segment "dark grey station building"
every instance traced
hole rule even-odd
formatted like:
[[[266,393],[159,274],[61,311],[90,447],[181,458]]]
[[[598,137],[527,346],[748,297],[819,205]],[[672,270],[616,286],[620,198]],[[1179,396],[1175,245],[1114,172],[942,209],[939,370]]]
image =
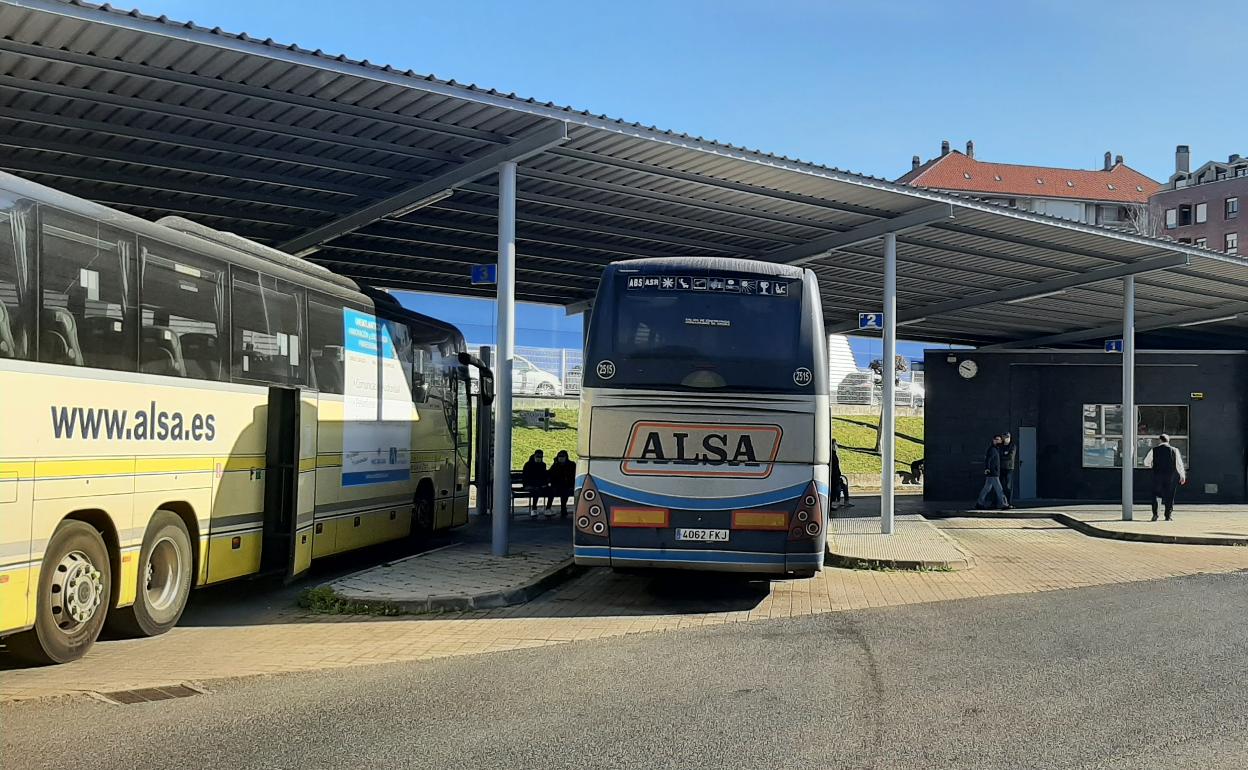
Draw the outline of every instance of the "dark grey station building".
[[[927,472],[925,493],[930,500],[967,500],[982,487],[985,450],[993,434],[1009,431],[1017,444],[1020,464],[1015,484],[1016,500],[1110,501],[1119,499],[1124,438],[1121,355],[1097,350],[1042,350],[985,349],[926,352],[927,415],[925,424]],[[1150,487],[1143,460],[1161,432],[1168,433],[1189,467],[1189,483],[1179,491],[1180,502],[1244,502],[1248,495],[1248,354],[1243,350],[1140,350],[1136,356],[1137,465],[1135,489],[1137,502],[1145,501]]]

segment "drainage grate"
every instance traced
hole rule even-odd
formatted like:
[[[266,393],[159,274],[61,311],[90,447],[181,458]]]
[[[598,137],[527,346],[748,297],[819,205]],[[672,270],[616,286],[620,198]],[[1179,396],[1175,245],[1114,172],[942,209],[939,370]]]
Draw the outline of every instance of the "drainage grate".
[[[104,693],[95,693],[104,700],[119,705],[127,705],[189,697],[205,693],[206,691],[186,685],[171,685],[160,687],[126,690]]]

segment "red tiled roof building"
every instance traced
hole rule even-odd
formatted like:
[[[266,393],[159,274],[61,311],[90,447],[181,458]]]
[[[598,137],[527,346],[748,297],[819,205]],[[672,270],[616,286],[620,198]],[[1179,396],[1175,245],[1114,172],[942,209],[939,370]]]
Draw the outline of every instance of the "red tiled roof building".
[[[988,162],[975,159],[973,142],[968,142],[966,153],[950,149],[946,140],[939,156],[922,164],[918,155],[912,158],[912,169],[896,181],[918,187],[965,195],[1021,209],[1082,222],[1120,228],[1130,227],[1134,211],[1146,210],[1149,197],[1161,188],[1161,184],[1126,165],[1120,155],[1115,158],[1109,152],[1105,153],[1103,168],[1096,170],[1070,169]]]

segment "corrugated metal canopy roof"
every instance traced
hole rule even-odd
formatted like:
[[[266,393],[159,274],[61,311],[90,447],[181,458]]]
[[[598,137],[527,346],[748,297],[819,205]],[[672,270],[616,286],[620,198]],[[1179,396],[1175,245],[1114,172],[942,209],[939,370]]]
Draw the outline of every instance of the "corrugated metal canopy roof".
[[[899,315],[907,338],[988,345],[1051,337],[1052,343],[1097,341],[1120,325],[1121,289],[1116,277],[1067,288],[1051,296],[1003,299],[1020,285],[1041,289],[1093,271],[1116,276],[1124,264],[1179,254],[1190,264],[1137,277],[1137,311],[1143,342],[1239,347],[1248,322],[1248,261],[893,184],[886,181],[435,78],[131,12],[55,0],[0,0],[0,168],[152,220],[171,213],[276,246],[561,123],[568,140],[524,159],[519,168],[517,219],[517,298],[570,305],[591,298],[602,264],[621,258],[686,255],[770,258],[821,238],[944,204],[953,215],[899,234]],[[348,276],[393,288],[469,294],[493,293],[468,283],[469,265],[495,261],[498,193],[494,174],[458,186],[453,195],[402,216],[375,221],[325,243],[309,258]],[[820,275],[828,325],[834,329],[879,306],[883,267],[881,238],[876,237],[806,261]],[[960,309],[948,310],[949,301],[977,295],[994,301]]]

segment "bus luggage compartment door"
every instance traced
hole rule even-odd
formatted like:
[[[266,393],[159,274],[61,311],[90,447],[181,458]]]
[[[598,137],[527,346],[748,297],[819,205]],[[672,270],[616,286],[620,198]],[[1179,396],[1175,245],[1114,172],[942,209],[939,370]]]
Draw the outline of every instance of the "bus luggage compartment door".
[[[310,532],[298,532],[298,496],[300,465],[301,412],[301,394],[298,388],[275,386],[269,388],[267,407],[266,462],[264,500],[263,541],[261,556],[261,573],[284,571],[287,581],[296,576],[296,561],[306,564],[307,559],[297,560],[302,538],[306,547],[310,547]]]

